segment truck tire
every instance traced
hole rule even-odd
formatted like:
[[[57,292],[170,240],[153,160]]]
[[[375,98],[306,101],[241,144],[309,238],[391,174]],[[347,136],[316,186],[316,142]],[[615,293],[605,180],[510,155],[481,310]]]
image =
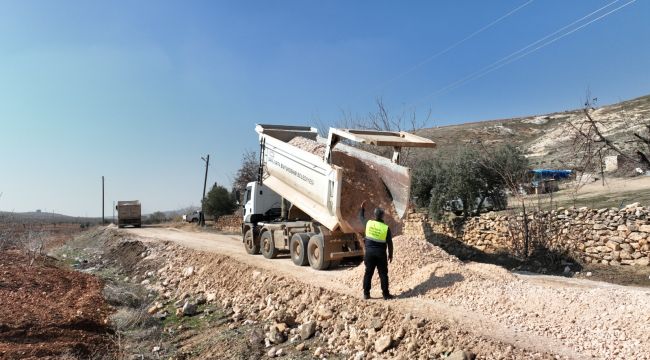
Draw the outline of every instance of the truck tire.
[[[251,229],[250,229],[245,232],[243,239],[244,245],[247,253],[250,254],[255,255],[260,254],[260,243],[259,239],[255,239],[253,230]]]
[[[279,252],[277,248],[275,247],[273,239],[269,231],[264,231],[260,237],[260,243],[261,251],[263,256],[268,259],[272,259],[276,258]]]
[[[315,235],[310,238],[308,245],[308,252],[309,263],[311,267],[317,270],[324,270],[328,268],[331,262],[325,259],[325,249],[324,242],[323,238],[319,235]]]
[[[299,266],[305,266],[309,264],[309,258],[307,254],[307,250],[310,238],[309,234],[303,233],[297,233],[292,236],[290,243],[290,253],[293,263]]]

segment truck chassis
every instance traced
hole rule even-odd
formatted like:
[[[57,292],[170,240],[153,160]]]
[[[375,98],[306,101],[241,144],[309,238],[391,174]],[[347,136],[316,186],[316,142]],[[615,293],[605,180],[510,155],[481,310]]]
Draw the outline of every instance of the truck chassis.
[[[272,259],[283,253],[289,253],[294,264],[301,266],[309,265],[316,270],[321,270],[336,267],[342,259],[351,258],[358,258],[363,256],[363,242],[354,234],[346,234],[339,232],[332,232],[323,226],[311,221],[274,221],[269,222],[249,223],[242,224],[242,235],[246,251],[250,254],[261,254],[268,259]]]

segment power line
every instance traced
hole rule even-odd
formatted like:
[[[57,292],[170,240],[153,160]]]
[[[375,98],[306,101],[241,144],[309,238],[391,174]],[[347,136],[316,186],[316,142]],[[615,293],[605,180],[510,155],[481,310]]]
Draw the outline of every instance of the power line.
[[[480,75],[474,79],[469,80],[471,81],[480,78],[488,73],[496,70],[529,54],[534,52],[555,42],[589,25],[594,22],[599,20],[607,16],[612,13],[617,11],[630,4],[637,0],[631,0],[631,1],[620,6],[574,29],[546,43],[532,49],[523,54],[511,59],[504,63]]]
[[[523,57],[556,41],[618,10],[623,7],[637,0],[633,0],[619,7],[576,28],[539,46],[527,51],[526,50],[542,42],[593,15],[614,4],[621,0],[616,0],[583,17],[538,40],[515,52],[485,67],[480,70],[469,75],[448,85],[434,93],[427,95],[427,96],[437,95],[440,93],[446,93],[447,90],[451,90],[459,87],[469,82],[477,79],[489,73]]]
[[[379,86],[378,89],[382,90],[397,80],[409,74],[418,69],[427,63],[450,51],[460,45],[486,30],[490,28],[516,12],[533,2],[535,0],[528,0],[527,2],[519,6],[479,29],[462,39],[442,50],[430,56],[403,72],[388,80]]]
[[[571,23],[540,39],[522,48],[483,68],[449,84],[438,90],[426,95],[419,100],[405,107],[411,107],[430,97],[440,95],[457,88],[486,75],[491,72],[526,56],[563,38],[613,13],[637,1],[632,0],[597,17],[590,20],[586,23],[575,28],[563,34],[548,41],[544,42],[546,40],[574,25],[588,18],[620,1],[616,0]],[[533,46],[543,43],[536,47]],[[535,47],[530,50],[525,50]]]

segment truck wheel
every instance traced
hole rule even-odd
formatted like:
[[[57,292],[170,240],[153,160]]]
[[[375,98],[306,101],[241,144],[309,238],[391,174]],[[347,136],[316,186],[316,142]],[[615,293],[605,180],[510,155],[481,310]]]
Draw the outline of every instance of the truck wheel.
[[[260,253],[260,244],[259,239],[255,239],[254,237],[254,233],[252,229],[250,229],[245,232],[244,237],[244,242],[245,248],[247,253],[254,255],[256,255]]]
[[[265,258],[270,259],[276,258],[279,252],[277,248],[275,247],[274,242],[269,231],[264,231],[260,237],[261,252]]]
[[[293,263],[299,266],[304,266],[309,264],[309,258],[306,249],[308,248],[309,240],[310,238],[308,234],[304,233],[297,233],[292,236],[290,243],[290,253]]]
[[[325,259],[325,251],[324,242],[323,238],[319,235],[315,235],[310,238],[308,245],[308,253],[309,263],[311,267],[317,270],[324,270],[328,268],[331,262]]]

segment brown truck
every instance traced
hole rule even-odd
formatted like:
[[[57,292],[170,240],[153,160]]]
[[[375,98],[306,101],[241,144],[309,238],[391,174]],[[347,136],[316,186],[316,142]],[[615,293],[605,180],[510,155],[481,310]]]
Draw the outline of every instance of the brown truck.
[[[118,201],[116,208],[118,212],[118,227],[122,228],[127,225],[131,225],[138,228],[141,227],[141,203],[137,200],[132,201]]]

